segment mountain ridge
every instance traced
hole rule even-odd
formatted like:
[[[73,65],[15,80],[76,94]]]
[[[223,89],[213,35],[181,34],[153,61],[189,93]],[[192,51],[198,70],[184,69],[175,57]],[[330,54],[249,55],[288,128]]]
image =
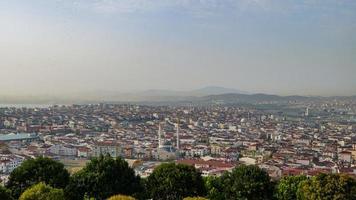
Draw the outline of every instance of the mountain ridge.
[[[60,104],[83,103],[90,103],[111,102],[115,103],[126,102],[157,102],[155,103],[164,102],[185,102],[200,103],[204,102],[206,103],[213,102],[236,103],[252,103],[275,102],[307,101],[333,99],[356,100],[356,95],[350,96],[333,96],[329,97],[315,96],[310,96],[294,95],[284,96],[272,94],[257,93],[253,94],[235,89],[213,86],[199,88],[199,89],[183,91],[165,90],[151,90],[139,91],[128,93],[123,93],[112,91],[94,91],[58,96],[54,95],[36,96],[31,95],[15,96],[0,96],[0,104],[21,104],[25,103],[34,104]]]

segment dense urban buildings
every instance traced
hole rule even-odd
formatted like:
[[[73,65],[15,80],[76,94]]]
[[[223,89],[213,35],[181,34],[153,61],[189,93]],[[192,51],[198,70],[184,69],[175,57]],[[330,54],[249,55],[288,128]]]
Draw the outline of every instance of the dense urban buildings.
[[[136,173],[144,177],[149,175],[157,165],[163,162],[171,161],[195,166],[204,176],[219,175],[241,164],[255,164],[267,171],[272,178],[278,179],[285,175],[303,174],[308,176],[320,173],[345,173],[356,177],[356,101],[339,101],[290,102],[283,105],[272,103],[241,105],[215,103],[200,105],[189,104],[160,106],[131,104],[58,105],[42,108],[28,108],[4,107],[0,109],[0,140],[1,144],[0,161],[0,171],[5,182],[9,173],[25,159],[40,156],[46,156],[62,161],[69,168],[80,168],[88,160],[101,154],[109,154],[113,157],[124,157],[135,169]]]

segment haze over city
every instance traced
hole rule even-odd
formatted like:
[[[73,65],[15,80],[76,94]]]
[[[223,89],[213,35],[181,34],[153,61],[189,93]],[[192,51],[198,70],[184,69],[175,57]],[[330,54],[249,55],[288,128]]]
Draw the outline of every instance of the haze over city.
[[[236,200],[356,200],[356,0],[0,0],[0,200]]]
[[[35,95],[56,95],[100,91],[128,92],[155,89],[178,90],[192,90],[212,85],[236,89],[253,93],[261,93],[285,95],[321,95],[325,96],[342,95],[356,95],[356,2],[351,0],[307,0],[301,1],[287,0],[200,0],[119,0],[78,0],[74,1],[52,0],[25,1],[17,0],[2,0],[0,4],[0,56],[0,67],[2,75],[0,81],[0,95]]]

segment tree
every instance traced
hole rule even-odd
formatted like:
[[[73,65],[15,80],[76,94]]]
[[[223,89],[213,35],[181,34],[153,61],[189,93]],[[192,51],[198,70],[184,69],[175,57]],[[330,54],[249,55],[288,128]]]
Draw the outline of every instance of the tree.
[[[299,186],[297,195],[298,199],[303,200],[347,200],[356,199],[356,184],[355,180],[346,175],[334,174],[320,174],[308,180],[302,182]]]
[[[0,185],[0,199],[3,200],[13,200],[12,196],[11,198],[11,193],[10,193],[11,191]]]
[[[70,181],[68,185],[65,190],[65,193],[68,199],[78,200],[79,199],[83,199],[84,196],[94,197],[96,199],[105,199],[115,194],[134,195],[144,191],[140,183],[140,177],[135,175],[135,173],[133,169],[129,167],[127,162],[120,158],[112,159],[109,154],[105,156],[101,156],[97,158],[93,158],[83,169],[77,172],[72,176]]]
[[[53,188],[43,183],[39,183],[29,188],[20,196],[19,200],[64,200],[64,193],[62,189],[59,189]]]
[[[224,195],[221,191],[223,190],[223,186],[220,178],[215,176],[209,176],[205,178],[204,177],[205,186],[207,190],[207,196],[209,199],[218,200],[223,200],[225,199]]]
[[[238,199],[259,200],[265,200],[272,199],[273,193],[273,184],[270,180],[268,173],[262,170],[256,166],[250,166],[242,165],[237,167],[231,172],[227,172],[221,176],[222,189],[219,191],[224,194],[224,199]]]
[[[152,198],[156,200],[180,200],[188,196],[205,196],[206,190],[205,192],[204,182],[201,176],[201,173],[196,170],[193,166],[171,163],[165,163],[157,167],[153,172],[147,179],[146,184],[148,195]]]
[[[286,176],[281,179],[278,184],[276,190],[276,196],[278,200],[293,200],[297,199],[297,193],[299,186],[303,181],[307,180],[307,177],[302,175],[298,176]]]
[[[208,199],[201,197],[187,197],[182,200],[208,200]]]
[[[107,200],[134,200],[136,199],[130,196],[120,195],[115,195],[111,197]]]
[[[39,157],[40,158],[26,160],[18,167],[14,169],[10,175],[9,180],[7,184],[7,188],[9,188],[12,192],[13,197],[17,199],[24,190],[31,186],[40,182],[44,182],[44,183],[56,188],[64,188],[68,184],[69,178],[69,174],[62,163],[53,160],[49,158]]]

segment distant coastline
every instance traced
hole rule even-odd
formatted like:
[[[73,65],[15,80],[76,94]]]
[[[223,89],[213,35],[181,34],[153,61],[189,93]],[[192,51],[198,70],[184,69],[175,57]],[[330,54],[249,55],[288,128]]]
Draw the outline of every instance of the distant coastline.
[[[12,107],[19,108],[47,108],[53,106],[52,104],[15,104],[17,103],[11,104],[1,104],[0,102],[0,108]]]

